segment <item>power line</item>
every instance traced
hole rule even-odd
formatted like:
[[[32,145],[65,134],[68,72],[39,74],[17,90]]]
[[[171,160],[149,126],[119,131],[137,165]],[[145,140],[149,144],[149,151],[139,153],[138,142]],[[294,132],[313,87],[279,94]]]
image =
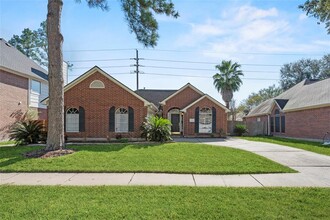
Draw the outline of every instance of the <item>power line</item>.
[[[126,65],[122,66],[103,66],[99,68],[125,68],[123,67],[127,68],[125,67],[131,67],[129,65]],[[72,67],[72,69],[89,69],[92,67]]]
[[[100,59],[84,60],[73,60],[67,61],[71,63],[78,62],[89,62],[104,61],[116,61],[131,60],[127,58],[119,58],[117,59]]]
[[[191,78],[189,77],[198,78],[214,78],[211,76],[207,76],[195,75],[191,75],[175,74],[170,74],[154,73],[142,73],[145,75],[151,75],[168,76],[174,76],[187,77]],[[281,79],[267,78],[251,78],[243,77],[240,79],[249,80],[269,80],[273,81],[275,80],[277,81]]]
[[[253,55],[257,55],[278,56],[323,56],[327,54],[329,52],[323,52],[323,54],[315,53],[301,53],[297,52],[287,53],[276,53],[256,52],[232,52],[228,51],[214,52],[210,51],[194,50],[179,50],[159,49],[154,49],[140,48],[137,50],[145,51],[154,52],[152,51],[165,52],[188,53],[202,53],[213,54],[217,54],[221,55],[221,53],[224,54],[234,54]],[[119,48],[113,49],[109,48],[111,49],[90,49],[70,50],[65,50],[62,52],[97,52],[116,51],[132,51],[137,49],[135,48]]]
[[[154,66],[144,65],[143,67],[153,68],[162,69],[179,69],[186,70],[203,71],[216,71],[216,69],[210,69],[198,68],[194,68],[178,67],[161,66]],[[243,70],[243,72],[258,72],[263,73],[267,72],[268,73],[279,73],[275,71],[265,71],[255,70],[257,71],[247,70],[248,71]]]
[[[63,52],[98,52],[113,51],[131,51],[136,49],[133,48],[125,48],[121,49],[88,49],[72,50],[63,50]]]
[[[169,60],[163,59],[165,60],[161,59],[151,59],[145,58],[144,60],[150,61],[165,62],[183,63],[200,64],[207,64],[216,65],[220,63],[207,62],[199,61],[195,61],[179,60]],[[281,65],[265,64],[240,64],[243,66],[283,66]]]

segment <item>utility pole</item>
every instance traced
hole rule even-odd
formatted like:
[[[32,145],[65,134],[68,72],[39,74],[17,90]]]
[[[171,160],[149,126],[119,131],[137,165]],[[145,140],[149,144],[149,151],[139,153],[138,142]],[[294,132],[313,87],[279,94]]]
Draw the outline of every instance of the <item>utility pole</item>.
[[[139,67],[143,65],[141,65],[139,64],[139,60],[141,60],[144,58],[139,58],[139,52],[137,48],[136,51],[136,56],[135,58],[131,58],[131,60],[135,60],[137,62],[134,64],[130,66],[135,66],[136,68],[137,69],[133,72],[136,73],[136,82],[137,88],[136,88],[138,91],[139,87],[139,76],[140,70],[139,72]]]

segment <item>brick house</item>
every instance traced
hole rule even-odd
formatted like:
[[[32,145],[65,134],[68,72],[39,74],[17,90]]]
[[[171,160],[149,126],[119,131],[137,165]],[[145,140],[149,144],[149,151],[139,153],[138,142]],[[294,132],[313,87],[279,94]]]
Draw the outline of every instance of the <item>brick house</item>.
[[[39,102],[48,96],[48,78],[47,71],[42,68],[15,48],[8,44],[4,39],[0,38],[0,140],[8,140],[8,131],[16,121],[20,119],[29,108],[37,110],[39,114],[39,119],[45,120],[47,117],[47,106]]]
[[[250,135],[270,135],[288,137],[307,139],[314,139],[321,140],[326,133],[326,132],[330,132],[330,78],[318,81],[314,80],[304,80],[293,87],[274,98],[265,101],[251,110],[245,118],[245,121]]]
[[[173,125],[171,129],[173,134],[181,134],[185,136],[214,135],[218,135],[221,129],[225,134],[227,125],[226,116],[227,109],[221,104],[208,95],[204,94],[193,86],[189,84],[178,90],[143,90],[133,91],[109,75],[97,66],[95,66],[72,82],[65,86],[64,91],[65,113],[65,130],[68,140],[108,140],[113,139],[119,136],[126,138],[140,138],[141,131],[140,128],[147,116],[158,114],[170,119]],[[43,101],[47,105],[48,98]]]

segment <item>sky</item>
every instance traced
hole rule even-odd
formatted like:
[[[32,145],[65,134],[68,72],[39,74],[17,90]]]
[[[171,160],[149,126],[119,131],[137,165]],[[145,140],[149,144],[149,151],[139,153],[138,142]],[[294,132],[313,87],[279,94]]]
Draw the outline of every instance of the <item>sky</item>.
[[[63,59],[73,64],[73,68],[69,73],[69,81],[73,80],[91,68],[96,65],[131,89],[136,90],[135,60],[137,48],[139,55],[140,61],[139,89],[178,89],[189,82],[200,90],[210,95],[222,103],[221,96],[214,87],[212,77],[217,71],[214,67],[223,60],[231,60],[242,65],[242,70],[244,74],[242,78],[243,84],[238,92],[233,93],[237,105],[251,94],[274,84],[279,86],[280,69],[283,65],[304,58],[311,58],[320,59],[324,55],[330,53],[330,38],[323,24],[318,25],[316,19],[308,17],[297,6],[305,2],[302,0],[172,0],[181,17],[176,19],[160,15],[156,15],[159,25],[159,32],[160,38],[155,48],[146,48],[137,42],[134,33],[131,33],[125,20],[119,1],[108,0],[110,11],[104,11],[88,7],[84,0],[80,4],[73,0],[64,0],[61,24],[62,33],[64,37],[63,50]],[[42,21],[46,20],[47,10],[47,0],[0,0],[0,37],[9,40],[14,34],[19,35],[24,28],[37,29]]]

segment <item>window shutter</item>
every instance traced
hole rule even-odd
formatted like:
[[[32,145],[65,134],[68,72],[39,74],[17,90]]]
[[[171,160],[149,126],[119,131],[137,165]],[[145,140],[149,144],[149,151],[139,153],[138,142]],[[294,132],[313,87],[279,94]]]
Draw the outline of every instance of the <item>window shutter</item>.
[[[79,106],[79,132],[84,132],[85,130],[85,111],[83,107]]]
[[[196,107],[195,112],[195,133],[199,133],[199,107]]]
[[[64,130],[66,133],[67,128],[66,130],[66,119],[67,115],[66,110],[66,106],[64,106]]]
[[[110,132],[114,132],[115,130],[115,108],[114,106],[110,108],[109,113],[109,130]]]
[[[129,132],[133,132],[134,130],[134,109],[131,107],[129,107],[128,110],[128,130]]]
[[[216,108],[214,107],[212,107],[212,133],[216,133]]]

